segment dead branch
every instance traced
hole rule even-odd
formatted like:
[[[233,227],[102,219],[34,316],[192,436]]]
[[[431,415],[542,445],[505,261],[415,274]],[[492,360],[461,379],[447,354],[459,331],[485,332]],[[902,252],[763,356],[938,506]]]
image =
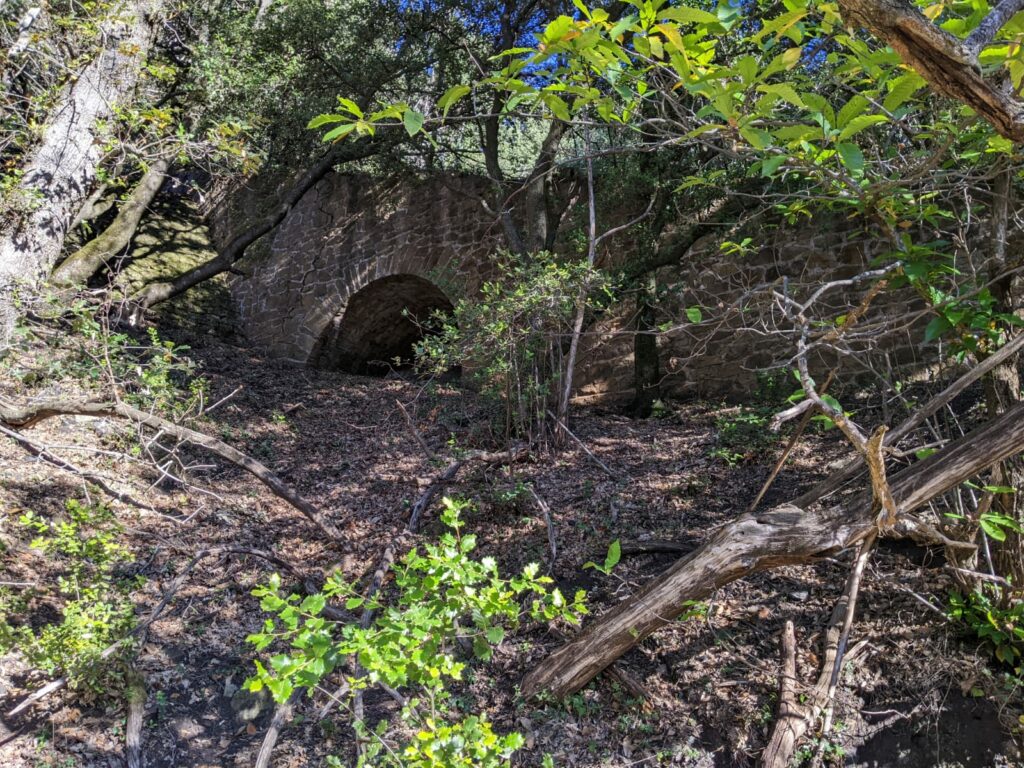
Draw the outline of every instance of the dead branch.
[[[139,672],[133,669],[130,673],[127,694],[128,715],[127,715],[125,736],[126,740],[126,760],[128,768],[143,768],[142,749],[142,731],[146,698],[145,680]]]
[[[557,544],[553,520],[549,506],[536,492],[531,483],[527,487],[534,501],[541,512],[546,525],[549,545],[550,557],[548,568],[548,573],[553,569],[557,554]]]
[[[301,689],[296,689],[286,701],[278,704],[275,708],[273,718],[265,736],[253,768],[267,768],[275,745],[284,726],[292,716],[294,707],[301,695]]]
[[[549,417],[553,419],[560,430],[574,441],[602,470],[612,478],[618,480],[619,476],[614,472],[603,462],[565,425],[564,421],[558,418],[549,410],[547,412]]]
[[[100,476],[82,469],[54,454],[46,447],[28,438],[16,431],[0,426],[0,432],[8,437],[28,453],[49,464],[79,477],[88,483],[98,488],[113,499],[137,508],[156,513],[156,509],[149,505],[139,501],[128,495],[119,492],[110,487]]]
[[[858,543],[878,531],[872,495],[862,494],[851,502],[821,509],[802,508],[786,503],[760,514],[746,514],[719,529],[702,547],[685,557],[630,599],[622,602],[588,626],[579,636],[553,653],[524,679],[521,691],[528,697],[545,690],[560,698],[580,689],[607,665],[683,612],[687,600],[702,600],[718,588],[750,574],[789,564],[799,564]],[[1024,450],[1024,405],[1018,405],[938,452],[895,475],[891,481],[891,494],[901,514],[910,512],[1002,460]]]
[[[98,402],[55,400],[19,405],[0,399],[0,423],[16,430],[28,428],[48,418],[65,415],[123,418],[145,427],[162,431],[181,441],[198,445],[252,474],[276,495],[301,513],[332,540],[339,541],[342,535],[322,514],[317,507],[303,497],[263,464],[218,439],[175,423],[122,402]]]
[[[797,702],[794,695],[795,681],[795,640],[792,636],[792,623],[787,621],[788,638],[784,638],[784,648],[788,641],[793,645],[785,651],[793,656],[792,667],[790,657],[786,657],[778,719],[760,762],[761,768],[787,768],[800,741],[823,712],[830,727],[831,708],[844,658],[856,605],[861,578],[877,534],[871,534],[862,542],[860,553],[850,574],[843,594],[834,608],[824,643],[823,659],[818,681],[803,704]],[[788,694],[788,700],[782,697]]]
[[[412,420],[410,415],[405,407],[397,398],[395,402],[405,420],[410,432],[422,450],[429,461],[434,461],[436,456],[427,443],[425,439]]]

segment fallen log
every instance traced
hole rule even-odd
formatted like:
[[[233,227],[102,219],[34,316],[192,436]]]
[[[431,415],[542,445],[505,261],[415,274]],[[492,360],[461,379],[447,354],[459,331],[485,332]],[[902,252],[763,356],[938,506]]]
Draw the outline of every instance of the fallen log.
[[[679,561],[636,594],[597,619],[572,641],[562,646],[525,677],[521,690],[527,698],[545,691],[560,698],[579,690],[611,663],[655,631],[673,621],[686,609],[686,601],[703,599],[721,587],[750,574],[782,566],[809,562],[813,558],[852,546],[878,530],[877,509],[869,492],[848,503],[819,509],[805,509],[786,503],[759,514],[745,514],[720,529],[702,547]],[[1017,406],[922,461],[890,478],[891,495],[901,517],[1004,459],[1024,451],[1024,404]]]

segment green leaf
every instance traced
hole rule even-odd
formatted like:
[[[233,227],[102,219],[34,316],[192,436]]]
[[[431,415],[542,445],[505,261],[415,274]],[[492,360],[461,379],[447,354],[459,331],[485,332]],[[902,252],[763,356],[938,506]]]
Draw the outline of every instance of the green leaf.
[[[360,119],[364,116],[363,112],[355,102],[350,99],[342,97],[338,97],[338,101],[340,106],[351,114]]]
[[[339,122],[348,119],[344,116],[339,114],[323,114],[315,117],[308,123],[307,128],[310,129],[315,129],[327,124]]]
[[[925,329],[924,338],[925,344],[938,338],[948,331],[953,327],[947,319],[943,316],[935,316],[928,324]]]
[[[765,149],[772,145],[772,135],[766,131],[760,129],[748,127],[744,127],[739,130],[741,136],[749,142],[755,149]]]
[[[764,93],[777,95],[785,101],[799,108],[805,108],[805,103],[793,86],[787,83],[775,83],[777,84],[759,85],[757,90]]]
[[[621,547],[620,540],[616,538],[609,546],[604,565],[604,570],[606,573],[611,571],[621,558]]]
[[[890,90],[883,102],[884,109],[892,113],[905,103],[919,89],[925,85],[925,80],[916,73],[912,72],[899,77],[890,82]]]
[[[852,143],[840,143],[836,148],[844,165],[853,175],[858,177],[863,174],[865,163],[865,159],[863,153],[857,145]]]
[[[979,521],[980,526],[985,533],[992,539],[999,542],[1005,541],[1006,537],[1007,537],[1005,531],[986,516],[983,516]]]
[[[840,110],[836,119],[836,127],[842,129],[846,127],[853,119],[863,114],[867,109],[870,104],[869,100],[861,94],[855,94]]]
[[[323,136],[322,141],[327,142],[339,139],[345,137],[354,130],[356,126],[355,123],[348,123],[339,126],[330,131]]]
[[[567,103],[560,97],[552,93],[546,92],[541,94],[541,99],[557,119],[567,122],[571,120],[570,110]]]
[[[762,177],[772,177],[787,159],[786,155],[775,155],[768,158],[761,163],[761,173]]]
[[[491,626],[486,632],[486,639],[493,645],[498,645],[503,639],[505,634],[503,628],[499,626]]]
[[[885,115],[861,115],[852,119],[839,134],[838,140],[843,141],[872,126],[881,123],[888,122],[888,118]]]
[[[423,114],[410,108],[406,110],[403,116],[403,123],[407,132],[410,137],[414,136],[422,130],[425,118]]]
[[[684,7],[669,8],[659,12],[658,18],[662,20],[668,20],[680,23],[713,24],[717,24],[719,20],[717,16],[698,8]]]
[[[317,593],[306,597],[299,606],[300,611],[314,615],[319,615],[325,607],[326,599],[323,594]]]
[[[754,80],[758,72],[758,67],[757,60],[752,56],[749,55],[742,58],[735,64],[734,68],[740,76],[743,83],[748,84]]]
[[[687,319],[692,323],[700,323],[702,319],[702,310],[698,307],[697,306],[686,308],[685,312]]]
[[[628,15],[619,20],[619,21],[609,32],[609,37],[612,41],[616,41],[625,32],[637,22],[637,17],[630,15]]]
[[[817,93],[808,92],[800,95],[807,108],[823,116],[830,126],[834,126],[835,122],[835,116],[833,108],[826,99]]]
[[[470,85],[461,84],[450,87],[439,99],[437,105],[443,112],[443,116],[447,116],[448,112],[452,106],[469,93],[471,89]]]

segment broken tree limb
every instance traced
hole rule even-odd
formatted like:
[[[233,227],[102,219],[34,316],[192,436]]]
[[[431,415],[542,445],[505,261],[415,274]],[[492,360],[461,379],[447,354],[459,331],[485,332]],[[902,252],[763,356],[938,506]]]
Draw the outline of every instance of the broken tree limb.
[[[277,206],[261,220],[231,240],[216,257],[178,276],[171,281],[148,284],[130,298],[135,307],[132,312],[132,322],[139,323],[148,309],[156,304],[174,297],[198,284],[227,271],[244,256],[247,248],[277,226],[308,191],[330,172],[338,164],[368,157],[380,151],[382,144],[378,141],[363,141],[355,143],[336,144],[295,182]]]
[[[217,455],[251,474],[263,483],[272,493],[288,503],[333,540],[341,540],[341,535],[313,504],[303,497],[263,464],[218,439],[175,423],[122,402],[103,402],[55,400],[19,405],[0,399],[0,424],[16,430],[25,429],[45,419],[63,415],[70,415],[123,418],[139,425],[161,431],[176,438],[199,446]]]
[[[785,565],[805,563],[818,556],[855,545],[878,530],[870,492],[842,505],[809,510],[785,503],[760,514],[745,514],[718,530],[701,548],[686,556],[636,594],[595,620],[576,638],[553,653],[523,679],[522,692],[527,697],[546,691],[560,698],[579,690],[605,667],[655,631],[671,622],[685,610],[686,601],[703,599],[721,587],[747,575]],[[1019,405],[938,452],[890,478],[892,497],[901,515],[915,509],[997,463],[1024,450],[1024,405]]]
[[[1001,10],[1011,11],[1018,4],[1009,0],[1000,5],[983,23],[984,28],[974,40],[963,41],[932,22],[908,0],[839,0],[840,13],[847,25],[864,27],[895,50],[905,62],[927,81],[937,92],[959,101],[974,110],[1002,136],[1016,143],[1024,143],[1024,104],[1017,99],[1013,90],[1004,89],[984,76],[977,55],[1003,24]]]
[[[54,270],[50,279],[53,283],[66,285],[78,285],[84,283],[125,249],[131,241],[144,214],[164,183],[170,164],[170,158],[162,157],[152,162],[127,199],[120,207],[114,220],[105,230],[69,256]]]
[[[872,533],[861,544],[860,550],[842,595],[834,608],[824,640],[823,657],[820,673],[814,688],[808,693],[805,703],[798,703],[790,690],[790,697],[784,718],[781,696],[778,719],[760,761],[761,768],[787,768],[792,762],[793,756],[800,741],[824,712],[830,723],[830,710],[835,694],[856,607],[861,578],[876,539],[876,534]],[[795,686],[795,661],[792,670],[792,685]],[[790,671],[788,658],[784,674]],[[795,655],[795,638],[793,649]]]
[[[792,620],[787,620],[781,636],[781,649],[783,668],[780,684],[778,713],[769,743],[761,757],[761,766],[788,765],[788,763],[777,763],[776,754],[791,754],[797,740],[797,724],[804,720],[804,715],[797,701],[796,649],[795,628]]]

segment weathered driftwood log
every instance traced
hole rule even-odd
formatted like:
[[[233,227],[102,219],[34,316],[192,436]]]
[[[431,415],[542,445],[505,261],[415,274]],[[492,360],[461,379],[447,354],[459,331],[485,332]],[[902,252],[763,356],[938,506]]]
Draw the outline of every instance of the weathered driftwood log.
[[[722,586],[752,573],[784,565],[806,563],[814,557],[851,546],[877,530],[876,511],[869,493],[850,503],[819,509],[803,509],[788,503],[759,514],[745,514],[719,530],[705,545],[682,559],[630,599],[623,601],[546,659],[523,680],[522,691],[526,697],[546,691],[560,698],[579,690],[608,665],[653,632],[674,620],[685,608],[686,601],[703,599]],[[938,452],[890,478],[892,497],[903,516],[989,467],[1024,450],[1024,405],[1019,405]]]

